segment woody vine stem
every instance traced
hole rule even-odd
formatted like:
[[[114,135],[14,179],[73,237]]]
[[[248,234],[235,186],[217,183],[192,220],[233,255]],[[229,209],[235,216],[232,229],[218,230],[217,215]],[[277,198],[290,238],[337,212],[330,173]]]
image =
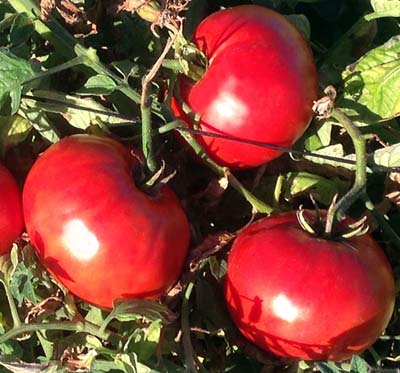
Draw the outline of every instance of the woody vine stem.
[[[355,174],[355,179],[352,187],[338,202],[333,205],[328,214],[325,231],[329,234],[332,230],[334,222],[338,219],[341,219],[347,210],[358,198],[362,194],[366,193],[367,172],[366,139],[356,126],[343,112],[338,109],[333,109],[331,116],[335,119],[345,128],[353,143],[356,157]]]
[[[362,195],[366,195],[367,169],[366,139],[357,127],[343,111],[334,107],[334,101],[336,97],[336,92],[333,86],[327,86],[324,91],[326,96],[314,103],[313,110],[318,114],[318,118],[327,118],[331,117],[338,121],[342,127],[346,130],[352,141],[354,147],[356,159],[355,170],[355,179],[352,187],[337,203],[335,199],[327,213],[325,229],[325,234],[329,236],[332,232],[335,222],[343,218],[344,214],[353,203]]]

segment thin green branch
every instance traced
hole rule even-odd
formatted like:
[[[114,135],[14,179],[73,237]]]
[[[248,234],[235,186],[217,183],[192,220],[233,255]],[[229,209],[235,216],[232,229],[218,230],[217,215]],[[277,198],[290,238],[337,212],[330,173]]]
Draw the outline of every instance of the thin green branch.
[[[95,336],[99,338],[107,340],[111,335],[108,331],[100,331],[99,327],[93,324],[87,322],[77,321],[79,322],[69,321],[64,321],[60,322],[38,323],[22,324],[18,326],[13,328],[4,334],[0,336],[0,345],[10,339],[15,338],[22,334],[39,331],[48,330],[59,330],[79,332],[87,333]]]
[[[396,249],[400,250],[400,237],[396,232],[390,225],[383,215],[376,209],[373,203],[365,193],[361,198],[365,202],[365,207],[370,211],[377,221],[382,231],[385,236]]]
[[[340,110],[335,108],[330,115],[339,122],[347,132],[353,143],[356,157],[355,174],[355,179],[352,187],[338,202],[333,205],[328,214],[325,231],[328,234],[330,234],[336,219],[342,217],[347,210],[360,196],[360,195],[365,193],[367,177],[367,162],[366,143],[366,139],[355,124]]]
[[[281,174],[279,174],[275,185],[273,199],[273,204],[274,210],[278,211],[280,208],[280,200],[282,192],[285,179],[285,176]]]
[[[182,305],[182,309],[181,324],[183,344],[185,358],[185,362],[186,372],[197,372],[194,359],[193,353],[193,349],[190,337],[190,333],[189,312],[190,314],[189,303],[190,297],[194,286],[193,282],[189,282],[185,291],[183,300]]]
[[[33,77],[24,81],[23,84],[27,84],[31,82],[54,74],[82,64],[84,62],[84,58],[81,57],[83,56],[79,56],[67,61],[67,62],[49,69],[47,70],[36,73]]]
[[[149,176],[153,175],[157,169],[157,164],[154,157],[153,144],[152,128],[151,119],[151,101],[152,101],[150,97],[146,97],[140,106],[141,110],[142,130],[142,148],[143,152],[146,162],[146,168]]]
[[[7,279],[1,280],[2,284],[3,283],[11,314],[13,322],[13,327],[19,327],[22,323],[20,318],[18,312],[15,302],[10,289]]]
[[[163,61],[173,45],[176,38],[177,33],[170,36],[161,54],[153,66],[143,79],[142,84],[142,92],[140,105],[141,107],[142,131],[142,147],[145,159],[146,161],[147,171],[151,176],[157,171],[157,163],[154,156],[151,115],[151,107],[152,101],[150,94],[151,83],[154,78],[161,67]]]
[[[242,194],[247,201],[252,205],[253,209],[260,213],[264,213],[269,215],[273,212],[273,208],[267,204],[263,202],[256,197],[239,182],[234,175],[230,172],[228,168],[222,167],[209,158],[199,143],[195,139],[191,134],[185,131],[179,131],[180,135],[187,141],[193,150],[202,160],[205,164],[209,167],[217,174],[222,177],[227,177],[230,185],[241,194]]]

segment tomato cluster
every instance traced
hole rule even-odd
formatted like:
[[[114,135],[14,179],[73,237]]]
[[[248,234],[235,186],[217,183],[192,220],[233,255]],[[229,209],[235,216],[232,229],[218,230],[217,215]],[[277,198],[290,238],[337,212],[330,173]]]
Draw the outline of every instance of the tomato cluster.
[[[47,149],[34,164],[26,179],[22,199],[16,182],[4,167],[0,167],[0,255],[8,252],[12,243],[22,232],[25,218],[26,230],[42,264],[67,289],[81,299],[105,309],[111,309],[115,300],[121,298],[159,298],[179,280],[188,251],[190,237],[188,220],[175,193],[166,185],[148,194],[136,187],[131,170],[137,166],[137,159],[129,149],[113,139],[89,135],[74,135],[61,140]],[[293,211],[256,221],[238,235],[229,254],[227,273],[224,285],[226,303],[233,320],[241,332],[253,343],[280,356],[316,360],[345,360],[369,347],[386,327],[393,311],[395,296],[394,280],[389,263],[377,243],[368,234],[341,241],[328,240],[310,235],[301,228]],[[195,125],[179,100],[186,102],[193,112],[201,115],[198,124],[200,129],[238,139],[262,141],[290,147],[304,132],[311,120],[311,106],[317,95],[317,75],[311,52],[304,38],[284,17],[266,8],[255,6],[240,6],[214,13],[201,23],[194,34],[194,41],[210,62],[202,78],[195,82],[186,77],[180,76],[179,92],[172,102],[172,108],[177,117]],[[198,135],[196,137],[210,157],[222,165],[239,168],[258,166],[278,156],[279,151],[229,140]]]

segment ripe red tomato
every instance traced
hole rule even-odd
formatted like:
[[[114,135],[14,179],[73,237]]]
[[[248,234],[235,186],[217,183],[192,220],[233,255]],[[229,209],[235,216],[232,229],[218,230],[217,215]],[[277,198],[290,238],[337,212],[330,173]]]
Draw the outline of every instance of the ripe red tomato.
[[[369,347],[379,336],[389,322],[395,302],[395,291],[393,275],[387,259],[378,245],[368,234],[343,241],[329,241],[311,236],[300,228],[295,212],[289,212],[257,221],[241,232],[235,240],[229,257],[225,287],[226,302],[230,313],[239,330],[251,341],[262,348],[284,357],[312,360],[345,360]]]
[[[21,193],[16,181],[9,171],[2,165],[0,165],[0,255],[7,253],[11,250],[12,244],[20,235],[24,229],[24,225],[22,207]]]
[[[180,76],[180,97],[190,106],[192,111],[200,115],[199,129],[238,138],[267,142],[282,146],[291,146],[305,131],[312,117],[312,105],[317,96],[317,74],[311,51],[306,41],[293,25],[283,16],[264,7],[252,5],[245,5],[219,11],[204,19],[195,31],[193,41],[209,60],[209,66],[202,78],[196,82]],[[204,136],[195,136],[210,157],[221,164],[236,168],[257,166],[276,158],[282,152],[246,144]],[[172,99],[172,109],[175,115],[192,125],[192,121],[183,111],[177,100]]]
[[[157,298],[176,282],[181,272],[187,252],[189,239],[189,228],[187,219],[174,193],[166,185],[154,196],[147,195],[137,188],[131,176],[132,165],[136,159],[119,143],[111,139],[86,135],[68,137],[53,145],[37,160],[27,177],[23,193],[24,212],[28,234],[42,263],[54,276],[61,283],[76,296],[88,302],[104,308],[111,308],[116,298]]]

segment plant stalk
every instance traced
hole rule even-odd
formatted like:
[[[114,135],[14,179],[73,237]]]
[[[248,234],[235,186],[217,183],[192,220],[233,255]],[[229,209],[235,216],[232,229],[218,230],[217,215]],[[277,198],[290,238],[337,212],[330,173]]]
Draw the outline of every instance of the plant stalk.
[[[257,212],[264,213],[269,215],[273,212],[273,208],[267,204],[263,202],[256,197],[240,183],[232,173],[227,168],[219,166],[219,165],[208,157],[201,146],[189,132],[179,130],[180,135],[187,141],[193,150],[202,160],[205,164],[209,167],[217,174],[222,177],[227,177],[230,185],[241,194],[242,194],[247,201],[252,205],[253,209]]]
[[[62,64],[41,72],[37,73],[31,78],[30,78],[26,80],[21,84],[27,84],[35,80],[41,79],[43,78],[51,75],[68,69],[79,65],[83,63],[84,62],[84,58],[82,56],[78,56]]]
[[[81,332],[90,334],[95,336],[99,338],[107,340],[111,335],[108,331],[100,331],[99,327],[91,323],[78,321],[79,322],[67,321],[62,322],[36,323],[22,324],[18,326],[13,328],[4,334],[0,336],[0,344],[1,344],[24,333],[35,332],[41,330],[59,330]]]
[[[333,226],[336,220],[342,218],[347,209],[359,198],[361,194],[365,194],[366,190],[367,172],[367,164],[366,139],[355,124],[341,110],[334,108],[331,114],[331,116],[339,122],[347,132],[351,139],[355,150],[356,159],[355,170],[355,179],[352,187],[338,202],[334,204],[327,214],[326,221],[325,233],[328,234],[332,233]]]
[[[370,211],[377,221],[382,230],[383,233],[386,237],[397,250],[400,250],[400,237],[396,232],[391,226],[385,218],[375,207],[373,203],[365,193],[361,198],[364,202],[366,208]]]
[[[186,372],[196,372],[195,363],[194,361],[193,350],[190,337],[190,332],[189,315],[190,311],[189,306],[189,300],[194,286],[193,282],[189,282],[185,291],[183,300],[182,305],[181,327],[182,331],[183,347],[184,348]]]
[[[5,279],[1,281],[3,283],[11,314],[13,322],[13,326],[14,328],[18,327],[22,324],[18,312],[14,299],[11,293],[11,292],[7,279]]]
[[[157,168],[157,164],[154,157],[153,144],[152,128],[151,119],[151,101],[152,101],[150,97],[146,97],[141,104],[140,109],[141,109],[142,131],[142,148],[146,163],[147,173],[151,176],[156,172]]]
[[[280,207],[280,200],[284,184],[285,178],[285,176],[281,174],[279,174],[275,185],[273,199],[273,206],[274,210],[279,211]]]
[[[151,83],[154,78],[161,67],[163,61],[173,45],[177,34],[176,32],[175,34],[170,36],[161,54],[151,69],[144,77],[142,83],[142,91],[140,105],[141,109],[142,129],[142,147],[146,163],[147,172],[152,176],[157,171],[157,163],[154,156],[151,115],[151,108],[152,100],[150,96]]]

